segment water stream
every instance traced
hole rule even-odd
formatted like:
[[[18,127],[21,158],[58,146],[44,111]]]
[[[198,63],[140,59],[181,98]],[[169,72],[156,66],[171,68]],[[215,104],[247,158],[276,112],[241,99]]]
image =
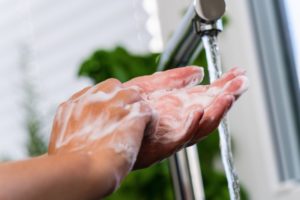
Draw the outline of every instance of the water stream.
[[[230,197],[231,200],[240,200],[240,193],[239,180],[234,167],[231,146],[231,140],[230,133],[228,127],[226,118],[224,118],[218,128],[220,140],[220,147],[222,160],[225,172],[227,178]],[[221,60],[217,36],[204,35],[202,39],[206,53],[207,60],[209,73],[210,82],[212,82],[219,78],[222,74],[221,64]]]

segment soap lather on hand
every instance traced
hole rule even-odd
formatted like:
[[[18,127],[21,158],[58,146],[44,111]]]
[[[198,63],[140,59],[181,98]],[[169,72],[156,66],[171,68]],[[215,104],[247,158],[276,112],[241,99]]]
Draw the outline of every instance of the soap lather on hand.
[[[141,91],[143,100],[147,103],[152,110],[152,120],[147,128],[137,160],[135,164],[135,168],[143,168],[163,159],[184,147],[192,145],[198,142],[216,128],[223,117],[238,97],[248,89],[248,80],[245,74],[245,70],[241,68],[233,68],[219,79],[210,85],[197,85],[203,80],[204,72],[202,68],[194,66],[189,67],[179,68],[163,72],[159,72],[149,76],[139,77],[129,81],[124,84],[125,87],[134,86],[138,86]]]
[[[117,79],[109,79],[93,87],[89,87],[75,94],[67,101],[61,105],[55,117],[49,150],[50,154],[67,151],[78,151],[87,152],[91,154],[100,153],[105,149],[111,149],[117,155],[123,155],[127,163],[122,173],[121,178],[132,169],[145,168],[171,155],[184,147],[195,144],[215,129],[234,102],[248,87],[248,80],[245,75],[245,69],[235,68],[224,74],[221,78],[210,85],[198,85],[204,77],[203,68],[191,66],[156,73],[152,75],[135,78],[122,84]]]
[[[100,199],[113,192],[128,173],[134,169],[144,168],[158,162],[185,147],[195,144],[214,130],[234,102],[248,88],[248,81],[245,75],[245,71],[239,68],[235,68],[224,74],[221,78],[210,85],[197,85],[204,78],[203,69],[198,67],[185,67],[136,78],[124,83],[114,79],[109,79],[94,86],[88,87],[74,94],[71,98],[60,105],[54,119],[48,154],[22,161],[10,162],[0,165],[0,199],[9,199],[13,200],[28,199],[34,200],[43,199],[62,199],[67,200]]]

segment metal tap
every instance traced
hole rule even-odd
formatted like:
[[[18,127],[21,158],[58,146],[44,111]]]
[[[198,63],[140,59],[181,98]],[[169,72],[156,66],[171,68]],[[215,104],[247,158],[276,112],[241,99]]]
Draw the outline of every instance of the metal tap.
[[[195,0],[189,8],[181,23],[166,46],[165,50],[161,56],[157,71],[160,71],[177,67],[185,66],[191,64],[197,57],[203,49],[202,38],[205,35],[216,35],[223,30],[221,18],[224,15],[226,6],[225,0]],[[195,145],[180,151],[170,158],[170,168],[172,176],[176,199],[179,200],[204,200],[205,198],[201,174],[197,147]]]
[[[197,15],[194,19],[194,23],[196,31],[198,34],[203,35],[207,34],[210,35],[216,35],[223,30],[223,26],[221,18],[224,14],[226,9],[226,5],[224,0],[194,0],[194,7]]]
[[[213,22],[219,20],[224,14],[226,9],[226,5],[224,0],[194,0],[194,7],[196,12],[200,18],[206,22]]]
[[[187,11],[180,24],[167,44],[165,49],[161,57],[157,71],[160,71],[177,67],[184,66],[188,64],[193,62],[199,54],[203,48],[201,38],[205,34],[217,34],[223,30],[223,27],[221,18],[225,12],[225,8],[226,8],[224,0],[194,0],[194,1]]]

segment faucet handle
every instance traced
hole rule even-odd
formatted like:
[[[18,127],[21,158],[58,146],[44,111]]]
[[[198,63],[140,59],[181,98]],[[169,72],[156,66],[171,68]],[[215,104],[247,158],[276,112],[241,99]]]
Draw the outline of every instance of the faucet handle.
[[[194,3],[195,9],[200,18],[208,22],[210,22],[215,21],[219,19],[224,15],[226,8],[225,0],[194,0]]]

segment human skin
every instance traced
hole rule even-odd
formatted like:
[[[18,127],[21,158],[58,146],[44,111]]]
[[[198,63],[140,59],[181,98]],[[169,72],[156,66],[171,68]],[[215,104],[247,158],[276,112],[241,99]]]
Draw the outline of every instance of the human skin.
[[[203,79],[203,70],[197,67],[186,67],[137,78],[123,84],[115,79],[109,79],[93,87],[86,88],[73,95],[70,99],[59,106],[53,124],[48,154],[43,156],[24,161],[13,162],[0,165],[0,199],[9,199],[13,200],[26,199],[30,200],[41,199],[58,199],[69,200],[98,199],[111,193],[131,170],[146,167],[169,156],[182,148],[196,143],[216,128],[222,118],[234,102],[247,88],[247,79],[244,75],[244,71],[236,68],[230,71],[219,80],[208,86],[198,86],[197,83]]]
[[[204,75],[202,68],[196,67],[187,67],[154,74],[150,76],[138,77],[124,84],[126,86],[137,86],[141,89],[143,98],[151,108],[153,113],[151,122],[147,128],[134,168],[143,168],[163,159],[184,147],[195,144],[214,130],[218,125],[223,117],[238,97],[248,89],[248,80],[245,75],[245,70],[238,68],[233,68],[219,79],[210,85],[196,85],[203,80]]]

